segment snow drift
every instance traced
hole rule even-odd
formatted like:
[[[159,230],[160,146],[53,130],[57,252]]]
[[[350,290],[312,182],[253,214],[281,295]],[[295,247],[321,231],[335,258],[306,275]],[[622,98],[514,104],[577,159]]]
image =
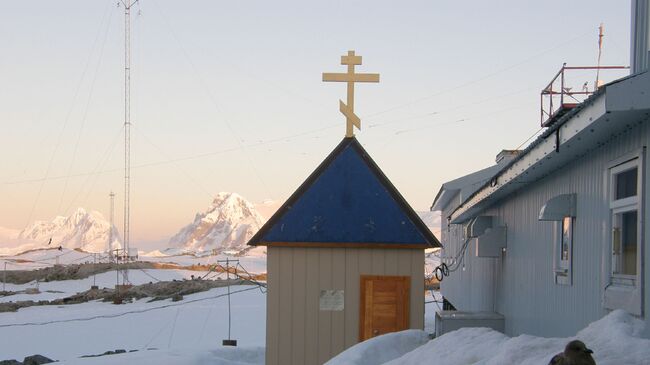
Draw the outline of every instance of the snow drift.
[[[644,326],[644,322],[621,310],[616,310],[577,333],[573,338],[546,338],[524,335],[511,338],[489,328],[466,328],[451,332],[422,345],[422,337],[417,335],[411,330],[380,336],[352,347],[332,359],[328,364],[369,365],[374,364],[397,365],[441,364],[448,365],[530,365],[547,364],[554,355],[562,351],[567,343],[574,339],[580,339],[594,351],[593,355],[598,365],[650,365],[650,340],[640,338]]]
[[[356,345],[340,354],[326,363],[325,365],[340,365],[363,364],[382,364],[386,362],[397,358],[423,345],[429,341],[428,333],[420,330],[408,330],[400,332],[391,333],[373,338]]]

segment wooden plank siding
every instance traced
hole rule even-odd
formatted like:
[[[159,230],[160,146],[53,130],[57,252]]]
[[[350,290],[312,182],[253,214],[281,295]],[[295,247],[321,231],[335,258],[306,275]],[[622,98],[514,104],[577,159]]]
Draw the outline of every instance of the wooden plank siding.
[[[345,289],[345,293],[351,293],[359,289],[359,280],[356,278],[360,277],[359,273],[361,269],[359,262],[359,249],[352,248],[345,250],[346,265],[345,270],[346,278]],[[357,343],[358,341],[358,331],[359,313],[352,311],[345,311],[345,340],[344,347],[347,348]],[[360,297],[351,295],[345,297],[345,305],[351,308],[359,308],[360,302]]]
[[[293,270],[292,277],[293,283],[291,308],[295,314],[292,318],[305,318],[305,306],[307,283],[306,267],[307,263],[306,257],[307,253],[305,248],[293,249]],[[301,334],[303,335],[293,336],[293,340],[291,345],[292,353],[292,363],[296,364],[305,362],[305,320],[292,320],[292,328],[291,333]]]
[[[269,270],[268,282],[269,290],[267,302],[267,336],[266,365],[315,365],[323,363],[352,345],[358,343],[359,329],[360,275],[372,275],[409,276],[411,288],[409,298],[410,328],[424,329],[424,251],[420,249],[319,248],[268,247],[267,251]],[[344,311],[319,311],[320,290],[344,290]]]
[[[279,279],[279,283],[287,283],[290,285],[278,285],[280,298],[279,301],[281,305],[279,313],[278,323],[280,324],[278,334],[278,343],[279,353],[278,358],[280,364],[287,364],[291,363],[292,347],[292,342],[294,338],[292,331],[293,310],[292,305],[292,290],[294,290],[293,277],[293,257],[292,252],[288,252],[288,254],[280,256]]]
[[[345,310],[343,311],[334,311],[330,312],[332,316],[331,337],[331,353],[341,353],[345,348]],[[337,249],[332,249],[332,282],[331,289],[336,290],[344,290],[345,294],[346,284],[345,280],[346,270],[346,264],[345,260],[346,254],[345,250]]]
[[[271,255],[270,253],[267,257],[267,292],[266,325],[266,347],[265,356],[267,364],[279,364],[279,346],[278,342],[279,338],[279,320],[280,298],[279,286],[280,260],[281,255],[277,254]]]
[[[318,329],[319,320],[317,310],[319,303],[319,296],[320,292],[319,285],[313,285],[318,282],[319,274],[319,255],[315,254],[308,249],[306,251],[306,262],[307,260],[306,274],[307,282],[305,303],[306,307],[304,320],[306,324],[304,337],[305,339],[305,364],[318,364],[318,348],[319,344]],[[273,249],[269,249],[268,252],[273,252],[274,256],[279,254]],[[291,249],[280,249],[285,251]],[[277,302],[278,307],[281,304]],[[270,364],[267,360],[267,364]]]
[[[331,311],[320,311],[318,307],[314,308],[308,308],[318,316],[318,326],[317,331],[319,340],[318,343],[318,355],[319,363],[324,363],[331,357],[332,349],[331,345],[332,313]],[[332,253],[333,249],[329,248],[320,249],[319,258],[319,276],[318,280],[319,290],[326,289],[332,289],[332,272],[333,268],[332,261]]]

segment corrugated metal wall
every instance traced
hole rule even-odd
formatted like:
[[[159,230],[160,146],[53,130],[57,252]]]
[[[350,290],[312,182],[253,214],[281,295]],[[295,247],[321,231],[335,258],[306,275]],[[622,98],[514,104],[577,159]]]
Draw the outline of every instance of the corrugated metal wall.
[[[268,247],[267,254],[268,277],[266,365],[300,365],[321,364],[359,341],[359,329],[360,275],[380,275],[411,276],[410,315],[410,328],[424,329],[424,249],[314,248]],[[319,311],[320,290],[344,290],[344,311]]]
[[[473,311],[494,311],[495,277],[496,259],[477,258],[473,256],[475,251],[475,241],[471,240],[464,259],[465,264],[452,273],[442,281],[441,286],[444,297],[460,310]],[[444,248],[442,257],[448,259],[455,257],[460,250],[464,242],[463,225],[451,225],[448,229],[445,222],[441,231]],[[451,211],[443,211],[443,217],[448,215]],[[447,259],[447,266],[451,264]]]
[[[552,174],[518,191],[481,214],[496,217],[496,222],[507,226],[507,252],[500,258],[475,258],[471,249],[466,260],[466,271],[459,270],[443,281],[443,294],[460,310],[495,310],[505,316],[507,335],[529,334],[545,336],[569,336],[606,314],[602,301],[604,289],[608,279],[603,268],[609,260],[609,209],[606,188],[606,177],[611,161],[650,144],[650,132],[646,122],[613,138],[607,143]],[[539,209],[552,197],[568,193],[577,193],[577,216],[575,220],[573,248],[573,284],[569,286],[554,284],[553,268],[554,222],[538,222]],[[463,239],[452,233],[462,228],[453,226],[450,233],[443,225],[443,241],[446,256],[453,256]],[[645,284],[644,313],[648,314],[650,309],[648,297],[650,278],[649,270],[644,268]],[[648,222],[649,182],[646,177],[644,189],[644,221]],[[649,262],[650,250],[644,249],[644,262]],[[649,240],[647,223],[644,238],[646,248]],[[646,156],[644,170],[649,172],[649,160]],[[490,297],[489,290],[496,292],[496,297]],[[650,337],[650,330],[646,329],[645,337]],[[445,211],[443,217],[450,213]]]

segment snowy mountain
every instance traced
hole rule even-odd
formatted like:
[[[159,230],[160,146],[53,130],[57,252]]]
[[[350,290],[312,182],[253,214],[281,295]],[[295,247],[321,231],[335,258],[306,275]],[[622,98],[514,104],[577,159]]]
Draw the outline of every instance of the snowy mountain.
[[[36,221],[14,236],[8,238],[8,242],[3,242],[4,249],[0,249],[0,254],[16,253],[34,249],[56,247],[61,246],[71,249],[79,249],[89,252],[104,252],[108,249],[109,231],[110,223],[104,219],[101,213],[94,211],[88,212],[82,208],[79,208],[68,217],[58,216],[49,221]],[[114,248],[122,247],[117,229],[113,226]]]
[[[435,236],[439,239],[441,238],[440,234],[441,226],[441,219],[440,212],[436,211],[437,212],[425,211],[419,211],[418,214],[428,228],[433,232]]]
[[[218,194],[205,212],[196,214],[193,222],[183,228],[168,241],[171,247],[168,251],[180,250],[188,252],[201,252],[215,250],[220,253],[225,251],[232,252],[241,252],[247,249],[246,243],[261,227],[265,219],[256,211],[255,206],[236,193],[223,192]]]

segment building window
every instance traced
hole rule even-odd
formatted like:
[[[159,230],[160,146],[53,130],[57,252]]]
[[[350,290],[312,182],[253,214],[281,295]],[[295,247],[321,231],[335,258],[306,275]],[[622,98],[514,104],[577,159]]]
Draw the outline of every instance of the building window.
[[[573,246],[577,207],[577,193],[565,193],[550,198],[541,208],[538,217],[539,221],[553,221],[553,266],[554,280],[556,284],[571,285],[572,271],[572,248]]]
[[[562,222],[562,235],[561,242],[560,259],[560,263],[562,267],[568,269],[570,258],[570,252],[573,236],[573,221],[572,217],[565,217]]]
[[[559,236],[556,241],[555,266],[555,280],[556,284],[571,285],[571,271],[572,249],[573,241],[574,221],[573,217],[568,216],[556,223],[559,227]]]
[[[630,211],[615,213],[613,216],[613,258],[612,262],[613,274],[618,275],[635,276],[637,272],[637,260],[638,246],[637,242],[638,236],[638,212],[636,209]]]
[[[634,314],[641,315],[642,311],[642,282],[641,261],[643,245],[642,238],[643,221],[642,212],[642,199],[643,175],[642,162],[643,154],[640,152],[609,167],[609,195],[610,221],[611,233],[609,282],[607,284],[605,292],[605,307],[612,309],[622,308]]]

